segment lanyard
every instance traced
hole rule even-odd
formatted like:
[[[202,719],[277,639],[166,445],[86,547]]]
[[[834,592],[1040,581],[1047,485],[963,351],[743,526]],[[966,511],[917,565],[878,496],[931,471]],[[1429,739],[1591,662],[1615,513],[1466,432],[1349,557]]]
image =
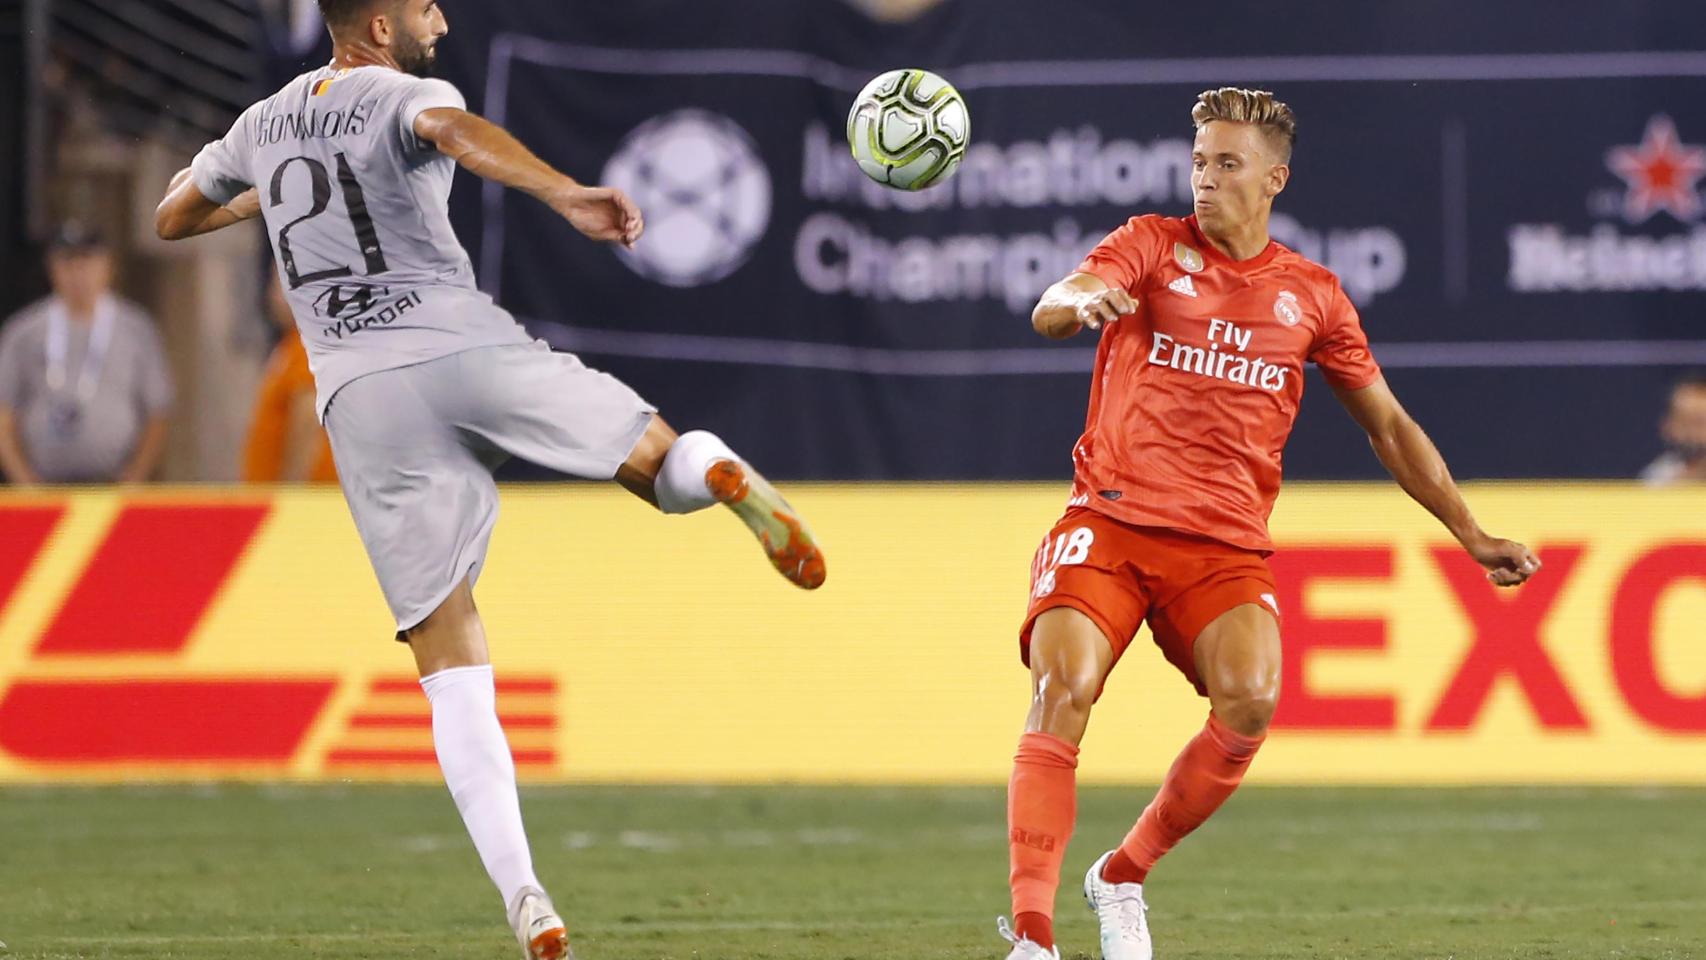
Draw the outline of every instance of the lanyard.
[[[92,398],[98,386],[112,340],[116,309],[111,298],[103,296],[94,308],[94,319],[75,384],[75,397],[84,404]],[[46,346],[47,382],[50,392],[59,393],[66,389],[70,330],[70,321],[63,303],[56,299],[49,308],[48,328]]]

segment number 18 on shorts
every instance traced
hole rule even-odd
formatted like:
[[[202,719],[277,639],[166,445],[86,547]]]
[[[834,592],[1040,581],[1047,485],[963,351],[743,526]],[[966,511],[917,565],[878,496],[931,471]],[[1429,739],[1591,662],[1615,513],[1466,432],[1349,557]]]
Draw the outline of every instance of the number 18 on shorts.
[[[1029,608],[1020,633],[1021,658],[1028,664],[1030,639],[1036,618],[1050,608],[1073,607],[1094,622],[1108,640],[1117,661],[1146,619],[1164,656],[1203,693],[1193,658],[1194,639],[1216,618],[1237,606],[1255,603],[1279,619],[1274,580],[1262,553],[1182,531],[1128,524],[1084,507],[1071,507],[1044,539],[1032,562]]]

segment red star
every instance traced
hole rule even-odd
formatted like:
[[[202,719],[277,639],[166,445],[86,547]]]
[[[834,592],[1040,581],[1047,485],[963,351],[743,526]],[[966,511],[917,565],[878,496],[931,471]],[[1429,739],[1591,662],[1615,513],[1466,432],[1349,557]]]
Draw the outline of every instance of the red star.
[[[1661,209],[1669,212],[1680,221],[1690,222],[1700,214],[1702,204],[1695,184],[1706,172],[1706,147],[1682,145],[1673,120],[1661,113],[1650,118],[1639,145],[1614,147],[1607,152],[1606,162],[1609,168],[1627,183],[1623,214],[1630,223],[1642,222]]]

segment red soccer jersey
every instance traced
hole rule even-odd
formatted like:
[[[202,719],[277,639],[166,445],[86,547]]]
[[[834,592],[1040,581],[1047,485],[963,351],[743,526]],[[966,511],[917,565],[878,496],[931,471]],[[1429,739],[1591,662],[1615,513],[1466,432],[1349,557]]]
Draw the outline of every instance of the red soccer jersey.
[[[1104,239],[1078,268],[1130,293],[1139,304],[1136,313],[1103,326],[1084,432],[1074,450],[1075,474],[1073,501],[1128,523],[1187,531],[1247,549],[1272,551],[1266,523],[1280,488],[1282,453],[1302,399],[1304,361],[1315,361],[1333,386],[1357,390],[1380,377],[1355,310],[1332,272],[1273,241],[1254,258],[1234,262],[1215,249],[1200,232],[1195,220],[1150,215],[1133,218]]]

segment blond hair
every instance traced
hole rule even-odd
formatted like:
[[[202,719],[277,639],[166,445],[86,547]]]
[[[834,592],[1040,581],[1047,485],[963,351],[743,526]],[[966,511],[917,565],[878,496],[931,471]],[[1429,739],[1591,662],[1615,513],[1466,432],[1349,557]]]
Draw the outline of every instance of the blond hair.
[[[1264,132],[1275,147],[1278,162],[1288,164],[1296,137],[1296,119],[1289,105],[1276,99],[1270,91],[1228,87],[1202,91],[1190,113],[1197,129],[1215,120],[1256,125]]]

